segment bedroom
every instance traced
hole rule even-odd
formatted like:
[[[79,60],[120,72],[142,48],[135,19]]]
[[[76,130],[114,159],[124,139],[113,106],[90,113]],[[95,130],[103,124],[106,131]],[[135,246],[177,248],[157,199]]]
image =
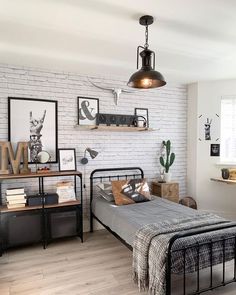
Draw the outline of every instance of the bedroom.
[[[0,294],[139,294],[139,289],[133,280],[133,253],[129,248],[134,247],[134,236],[138,228],[146,224],[169,222],[176,218],[188,226],[186,219],[200,216],[198,229],[203,230],[203,236],[207,237],[206,226],[201,224],[205,217],[213,218],[213,214],[232,221],[236,220],[236,211],[234,178],[236,169],[234,117],[236,97],[235,1],[227,1],[143,1],[71,0],[6,1],[1,1],[0,80],[0,147],[1,219],[0,238],[2,255],[0,259]],[[174,294],[199,294],[201,289],[224,285],[231,279],[235,280],[233,251],[235,246],[233,237],[226,241],[223,234],[223,241],[217,244],[207,240],[207,249],[204,255],[196,245],[179,259],[183,268],[183,260],[193,253],[194,271],[173,275],[166,265],[163,292]],[[93,200],[101,191],[96,182],[117,181],[142,177],[142,170],[151,192],[155,195],[154,200],[121,206],[103,199],[98,203]],[[136,71],[137,46],[147,47],[155,53],[155,60],[151,58],[159,79],[164,86],[145,89],[130,87],[126,84]],[[236,285],[232,283],[214,290],[209,294],[236,294]],[[171,144],[170,155],[172,164],[168,170],[160,164],[160,155],[164,156],[164,166],[168,147],[162,145],[169,140]],[[140,25],[139,18],[146,15],[153,16],[148,26]],[[221,221],[218,226],[233,226],[228,231],[234,231],[234,224]],[[96,218],[112,230],[113,234],[105,229]],[[161,256],[167,262],[170,257],[168,253]],[[210,234],[220,235],[223,231],[219,229]],[[211,251],[217,258],[211,264]],[[160,274],[154,277],[154,284],[160,280]],[[198,261],[198,250],[205,261]],[[196,203],[197,210],[187,207]],[[125,241],[126,245],[116,238],[114,234]],[[192,242],[192,236],[182,240]],[[140,56],[138,69],[142,68]],[[181,199],[185,206],[177,204]],[[140,187],[146,187],[146,181]],[[142,294],[149,294],[146,289]]]

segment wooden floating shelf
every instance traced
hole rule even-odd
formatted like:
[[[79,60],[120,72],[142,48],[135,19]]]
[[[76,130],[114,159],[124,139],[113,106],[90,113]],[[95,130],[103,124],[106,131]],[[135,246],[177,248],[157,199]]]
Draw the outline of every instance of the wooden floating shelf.
[[[133,132],[150,131],[154,131],[154,129],[153,128],[143,127],[137,127],[119,126],[113,126],[95,125],[76,125],[75,128],[85,131],[89,130],[104,131],[112,131],[129,132]]]
[[[236,184],[236,180],[225,179],[219,178],[211,178],[210,180],[212,181],[224,183],[229,184]]]

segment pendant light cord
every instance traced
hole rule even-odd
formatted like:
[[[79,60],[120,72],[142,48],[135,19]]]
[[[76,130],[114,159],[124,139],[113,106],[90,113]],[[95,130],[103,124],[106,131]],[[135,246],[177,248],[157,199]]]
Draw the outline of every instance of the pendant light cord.
[[[149,46],[148,41],[148,25],[146,25],[145,34],[145,44],[144,45],[145,49],[148,49]]]

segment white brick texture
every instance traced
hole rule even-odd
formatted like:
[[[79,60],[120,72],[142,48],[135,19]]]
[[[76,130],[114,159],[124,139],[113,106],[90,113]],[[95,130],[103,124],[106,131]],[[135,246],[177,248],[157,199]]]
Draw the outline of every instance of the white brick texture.
[[[186,196],[186,174],[187,158],[186,154],[187,132],[187,90],[185,85],[168,85],[159,89],[135,91],[134,93],[122,93],[116,107],[113,96],[109,91],[104,91],[96,88],[88,81],[87,77],[73,73],[12,66],[1,64],[0,69],[0,140],[5,141],[8,137],[8,126],[7,119],[8,115],[7,96],[15,97],[58,100],[58,134],[59,148],[76,148],[77,168],[84,173],[86,185],[85,200],[89,194],[89,176],[91,171],[98,168],[113,167],[139,166],[143,168],[148,181],[155,180],[159,172],[159,151],[162,140],[171,139],[173,150],[176,154],[176,160],[171,169],[173,180],[180,182],[180,196]],[[144,107],[149,109],[149,125],[156,131],[148,132],[132,132],[82,131],[73,127],[77,124],[77,96],[83,96],[99,98],[100,112],[122,114],[134,114],[134,107]],[[126,87],[126,81],[121,78],[116,78],[108,77],[90,77],[94,83],[110,87]],[[86,147],[92,147],[100,153],[95,159],[89,159],[89,163],[85,166],[80,165],[80,160]],[[29,191],[36,191],[37,181],[18,182],[19,185],[24,184]],[[46,185],[53,191],[53,181],[47,180]],[[3,188],[10,185],[15,186],[14,182],[4,182]],[[57,169],[58,165],[53,165],[53,169]],[[88,201],[85,201],[85,209],[88,205]]]

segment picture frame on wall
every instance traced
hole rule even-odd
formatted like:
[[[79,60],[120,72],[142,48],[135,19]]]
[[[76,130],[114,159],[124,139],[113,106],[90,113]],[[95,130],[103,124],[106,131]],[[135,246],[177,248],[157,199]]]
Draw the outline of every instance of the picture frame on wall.
[[[59,167],[59,171],[63,171],[66,172],[71,171],[75,171],[77,170],[76,163],[76,150],[73,148],[61,148],[63,149],[58,149]]]
[[[12,146],[16,148],[17,142],[24,141],[29,142],[29,163],[34,163],[38,161],[37,156],[39,152],[46,151],[50,155],[51,163],[57,163],[58,135],[58,106],[57,101],[53,100],[25,98],[8,97],[8,141],[12,142]]]
[[[141,116],[145,118],[146,122],[147,128],[149,127],[149,118],[148,109],[146,108],[135,108],[135,116]]]
[[[211,144],[210,147],[210,156],[213,157],[219,157],[220,155],[220,144]]]
[[[96,125],[96,117],[99,112],[99,99],[97,98],[83,97],[79,97],[77,98],[78,108],[78,125]]]

